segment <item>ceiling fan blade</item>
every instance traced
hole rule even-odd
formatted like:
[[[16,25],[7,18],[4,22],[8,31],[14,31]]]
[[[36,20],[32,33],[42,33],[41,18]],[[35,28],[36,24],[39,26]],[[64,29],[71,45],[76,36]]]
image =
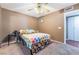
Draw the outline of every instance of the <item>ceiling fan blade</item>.
[[[52,8],[46,5],[43,5],[42,7],[48,10],[52,9]]]
[[[26,10],[28,11],[32,11],[34,9],[32,8],[30,9]]]

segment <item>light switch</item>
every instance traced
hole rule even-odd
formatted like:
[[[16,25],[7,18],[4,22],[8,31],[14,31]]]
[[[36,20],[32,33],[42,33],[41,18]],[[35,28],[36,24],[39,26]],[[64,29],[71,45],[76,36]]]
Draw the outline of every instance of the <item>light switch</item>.
[[[42,18],[40,21],[41,23],[44,22]]]

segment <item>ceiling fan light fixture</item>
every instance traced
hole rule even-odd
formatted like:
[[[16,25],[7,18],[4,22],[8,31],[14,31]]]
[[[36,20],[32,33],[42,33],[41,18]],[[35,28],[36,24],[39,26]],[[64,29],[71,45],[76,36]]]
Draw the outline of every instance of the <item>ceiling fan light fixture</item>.
[[[36,13],[39,14],[46,13],[50,11],[48,7],[49,7],[48,4],[49,3],[37,3],[35,9]]]
[[[40,13],[38,9],[36,8],[35,7],[35,11],[38,15]]]
[[[36,4],[35,8],[34,8],[36,13],[39,14],[40,13],[40,9],[41,9],[40,3]]]

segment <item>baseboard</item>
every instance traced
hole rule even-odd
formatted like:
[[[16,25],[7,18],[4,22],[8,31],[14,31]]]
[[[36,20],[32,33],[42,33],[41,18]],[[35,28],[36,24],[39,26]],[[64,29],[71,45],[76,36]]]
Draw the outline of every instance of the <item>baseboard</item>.
[[[52,39],[50,40],[58,43],[66,44],[61,42],[60,41],[54,40],[53,40]]]
[[[6,43],[1,43],[1,47],[8,45],[8,43],[9,42],[4,42]],[[15,41],[11,41],[9,44],[15,44],[17,42]]]

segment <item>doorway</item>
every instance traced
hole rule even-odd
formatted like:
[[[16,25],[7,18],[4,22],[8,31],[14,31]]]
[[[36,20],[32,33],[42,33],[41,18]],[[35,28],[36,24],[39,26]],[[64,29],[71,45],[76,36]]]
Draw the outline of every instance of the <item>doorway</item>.
[[[74,10],[76,11],[72,11],[70,12],[65,14],[65,29],[64,27],[65,31],[64,34],[65,32],[64,38],[64,42],[67,44],[69,44],[76,47],[79,47],[79,13],[78,15],[79,11],[79,10]]]

